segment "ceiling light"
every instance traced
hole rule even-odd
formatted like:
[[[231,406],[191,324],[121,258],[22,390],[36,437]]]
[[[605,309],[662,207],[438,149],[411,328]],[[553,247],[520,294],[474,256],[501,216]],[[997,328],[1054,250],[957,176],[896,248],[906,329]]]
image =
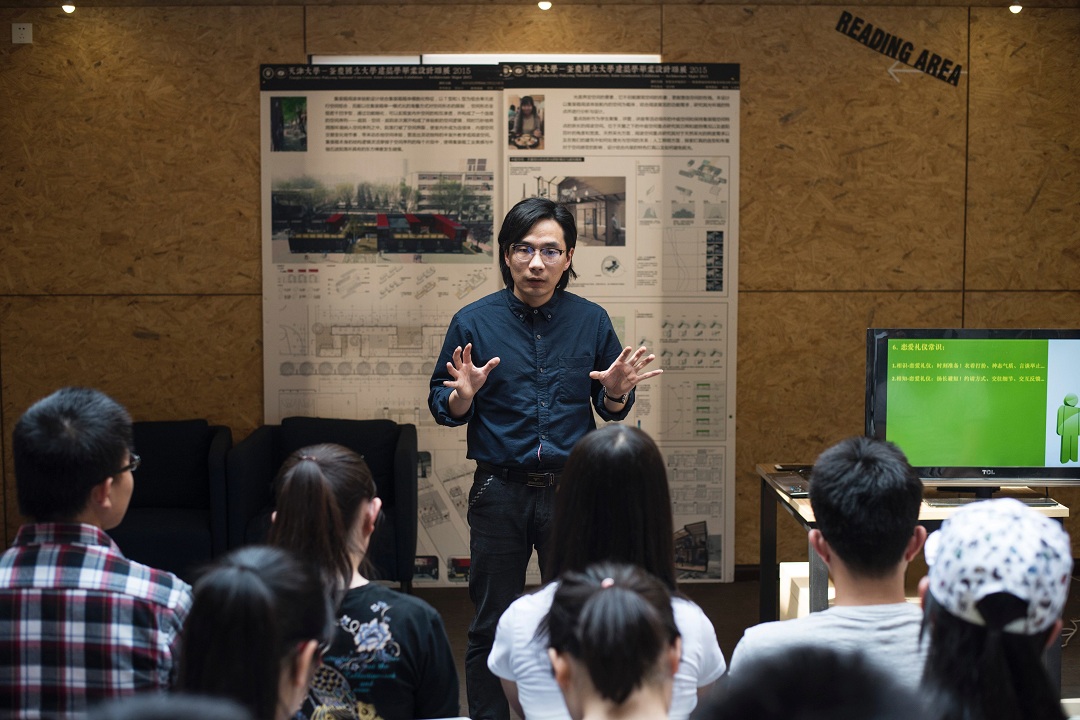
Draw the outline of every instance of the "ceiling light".
[[[1021,12],[1022,8],[1021,4],[1013,4],[1009,6],[1009,10],[1014,14],[1017,14]]]
[[[70,14],[74,12],[76,8],[73,4],[65,4],[61,6],[65,13]]]
[[[552,7],[552,3],[548,0],[539,0],[538,7],[542,10],[548,10]]]

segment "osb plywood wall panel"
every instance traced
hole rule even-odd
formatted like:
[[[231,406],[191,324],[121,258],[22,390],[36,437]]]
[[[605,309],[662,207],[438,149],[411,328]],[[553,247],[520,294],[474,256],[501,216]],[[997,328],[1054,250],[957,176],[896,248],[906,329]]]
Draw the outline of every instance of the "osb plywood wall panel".
[[[302,8],[154,8],[82,8],[70,17],[57,10],[0,12],[0,28],[10,19],[33,23],[33,45],[0,44],[0,96],[10,99],[0,117],[0,174],[7,188],[0,196],[0,293],[260,293],[258,63],[263,62],[302,62]]]
[[[236,438],[245,436],[262,422],[261,299],[256,296],[152,297],[97,296],[93,297],[10,298],[0,303],[0,344],[3,432],[6,443],[20,414],[34,401],[64,385],[85,385],[99,388],[127,407],[135,420],[156,420],[200,417],[232,427]],[[13,481],[7,487],[7,526],[9,538],[19,523]],[[5,475],[11,478],[10,453],[5,459]]]
[[[963,256],[964,139],[966,76],[961,76],[958,87],[917,72],[888,73],[895,60],[871,50],[836,29],[843,7],[797,8],[682,6],[664,7],[664,58],[670,61],[731,61],[742,65],[740,286],[744,289],[933,289],[959,289]],[[874,8],[861,13],[865,22],[966,67],[967,31],[965,9]]]
[[[736,62],[742,65],[741,293],[736,526],[736,563],[757,563],[758,486],[752,465],[772,459],[808,460],[832,441],[862,430],[863,332],[867,325],[1036,324],[1038,303],[1071,308],[1057,324],[1076,324],[1076,303],[1051,294],[1007,292],[1042,287],[1077,289],[1077,226],[1076,47],[1080,10],[970,11],[965,7],[871,6],[857,12],[864,20],[965,66],[957,87],[906,69],[835,30],[842,8],[799,2],[766,5],[577,3],[543,14],[524,6],[482,2],[448,8],[442,2],[293,6],[273,2],[209,8],[195,0],[168,7],[82,7],[70,18],[51,8],[0,10],[0,28],[12,21],[34,22],[33,46],[0,45],[0,97],[18,100],[0,104],[0,369],[4,439],[25,405],[61,385],[78,381],[106,388],[142,418],[200,416],[231,425],[239,439],[262,419],[259,236],[258,63],[304,61],[307,54],[457,52],[661,52],[667,61]],[[781,521],[781,558],[805,559],[805,538],[791,522]],[[972,288],[1007,291],[999,302],[964,294]],[[8,533],[17,517],[10,505]]]
[[[970,292],[965,295],[965,316],[968,327],[985,328],[1080,328],[1080,292],[1053,292]],[[1080,548],[1080,488],[1050,488],[1051,496],[1071,509],[1070,517],[1064,521],[1073,541],[1074,556]]]
[[[1015,16],[1003,8],[972,11],[972,26],[969,231],[966,285],[973,289],[1080,289],[1080,55],[1080,10],[1027,9]]]
[[[451,12],[440,6],[402,6],[309,7],[307,11],[308,52],[314,54],[418,54],[422,52],[521,53],[659,53],[661,35],[660,6],[638,7],[619,5],[559,5],[544,13],[530,4],[484,6],[460,5]]]
[[[872,326],[959,326],[963,304],[960,292],[745,292],[740,295],[738,361],[736,479],[736,564],[756,564],[759,547],[759,480],[753,468],[761,462],[812,462],[822,450],[845,437],[863,433],[865,385],[865,329]],[[784,560],[806,560],[806,533],[783,512],[778,521],[778,556]]]

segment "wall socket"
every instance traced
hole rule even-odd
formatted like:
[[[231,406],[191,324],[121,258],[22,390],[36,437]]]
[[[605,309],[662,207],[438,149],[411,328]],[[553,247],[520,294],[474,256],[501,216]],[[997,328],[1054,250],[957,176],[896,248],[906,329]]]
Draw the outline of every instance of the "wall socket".
[[[32,37],[32,23],[12,23],[12,44],[29,44],[33,42]]]

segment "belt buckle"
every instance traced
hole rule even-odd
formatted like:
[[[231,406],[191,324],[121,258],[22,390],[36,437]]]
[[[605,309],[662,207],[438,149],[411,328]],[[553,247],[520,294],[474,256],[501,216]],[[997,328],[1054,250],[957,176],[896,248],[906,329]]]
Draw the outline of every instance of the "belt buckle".
[[[554,478],[554,473],[528,473],[526,485],[527,487],[544,488],[553,484]]]

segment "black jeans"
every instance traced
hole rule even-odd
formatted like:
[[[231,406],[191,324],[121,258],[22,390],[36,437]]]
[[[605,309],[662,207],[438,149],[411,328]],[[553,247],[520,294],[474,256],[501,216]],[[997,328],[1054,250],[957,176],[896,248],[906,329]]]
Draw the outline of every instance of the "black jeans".
[[[555,487],[533,487],[492,476],[478,468],[469,497],[470,550],[471,554],[469,582],[470,595],[475,607],[475,615],[469,629],[465,665],[469,715],[472,720],[509,720],[509,708],[498,677],[489,671],[487,664],[499,618],[524,589],[526,570],[534,546],[537,551],[542,572],[545,564],[547,542],[553,514]]]

